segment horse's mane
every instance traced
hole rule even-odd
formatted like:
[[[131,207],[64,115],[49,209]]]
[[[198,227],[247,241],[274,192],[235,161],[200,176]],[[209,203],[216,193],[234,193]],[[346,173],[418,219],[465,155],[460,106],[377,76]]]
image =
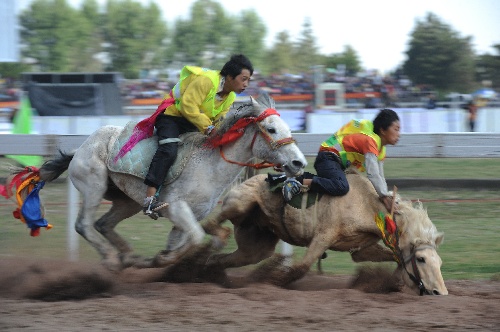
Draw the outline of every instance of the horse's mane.
[[[418,201],[414,203],[411,201],[399,199],[398,204],[398,212],[395,217],[399,228],[402,232],[401,238],[405,238],[409,240],[411,245],[416,246],[423,244],[427,244],[436,245],[436,238],[443,233],[437,232],[437,229],[428,216],[427,211],[423,206],[422,202]]]
[[[274,108],[275,106],[274,100],[266,93],[260,95],[254,100],[251,96],[248,103],[246,102],[228,112],[224,118],[219,123],[217,127],[217,134],[221,136],[225,134],[237,121],[243,118],[250,117],[256,117],[260,115],[265,109],[270,108]]]
[[[399,194],[396,194],[397,210],[395,217],[398,226],[402,232],[401,241],[407,240],[412,242],[403,244],[404,246],[409,245],[417,246],[421,244],[427,244],[436,245],[435,241],[438,236],[442,235],[442,233],[437,231],[437,229],[428,216],[427,211],[423,206],[422,202],[418,201],[414,203],[412,201],[403,199]],[[350,177],[350,181],[357,178],[362,181],[373,190],[373,194],[377,195],[373,186],[369,180],[364,174],[359,172],[355,167],[351,166],[346,171],[347,174],[357,175],[359,177]],[[392,190],[388,194],[393,195]]]

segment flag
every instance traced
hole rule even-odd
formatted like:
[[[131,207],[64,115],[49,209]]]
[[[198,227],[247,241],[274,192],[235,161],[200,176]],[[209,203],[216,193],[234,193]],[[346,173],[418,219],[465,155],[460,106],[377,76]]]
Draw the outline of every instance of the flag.
[[[20,107],[14,117],[13,121],[13,125],[12,134],[31,134],[32,128],[32,118],[33,114],[32,110],[31,105],[27,96],[22,96],[20,102]],[[6,157],[16,160],[19,163],[24,166],[33,166],[40,167],[43,162],[43,158],[40,156],[16,155],[7,155]]]

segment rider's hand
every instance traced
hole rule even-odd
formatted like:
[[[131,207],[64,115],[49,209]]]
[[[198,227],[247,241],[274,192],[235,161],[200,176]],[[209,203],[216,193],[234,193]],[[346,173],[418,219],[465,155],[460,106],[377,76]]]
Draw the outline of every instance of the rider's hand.
[[[383,196],[385,197],[381,197],[380,200],[384,205],[389,213],[391,213],[392,207],[393,197],[391,196]]]
[[[213,125],[208,126],[205,130],[205,135],[210,135],[210,133],[214,130],[215,126]]]

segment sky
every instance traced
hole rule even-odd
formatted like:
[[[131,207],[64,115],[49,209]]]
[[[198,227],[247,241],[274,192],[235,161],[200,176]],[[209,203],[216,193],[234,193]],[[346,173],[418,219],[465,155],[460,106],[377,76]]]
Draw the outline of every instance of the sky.
[[[367,69],[376,69],[382,72],[391,71],[404,62],[410,36],[415,27],[416,21],[423,21],[428,11],[436,14],[443,23],[447,24],[462,37],[471,36],[474,50],[479,54],[497,54],[491,46],[500,43],[500,0],[350,0],[308,0],[304,1],[292,0],[252,0],[246,1],[224,0],[215,0],[223,7],[227,14],[238,15],[242,10],[253,9],[263,21],[267,28],[266,45],[271,46],[276,39],[277,34],[287,30],[293,42],[299,38],[305,19],[310,20],[320,53],[327,55],[341,53],[346,45],[352,46],[359,56],[362,66]],[[188,19],[192,4],[197,0],[134,0],[145,4],[156,2],[163,12],[164,19],[171,27],[176,18]],[[18,10],[25,9],[32,0],[16,0]],[[66,0],[75,8],[79,8],[82,0]],[[98,0],[99,4],[104,4],[106,0]]]

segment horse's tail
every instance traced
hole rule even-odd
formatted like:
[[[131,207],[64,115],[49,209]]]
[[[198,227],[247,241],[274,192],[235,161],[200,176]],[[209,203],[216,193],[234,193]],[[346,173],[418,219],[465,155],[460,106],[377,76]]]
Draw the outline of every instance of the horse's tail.
[[[59,150],[60,155],[58,158],[45,162],[39,170],[40,174],[40,179],[44,181],[50,182],[56,179],[63,173],[68,169],[70,163],[74,157],[74,153],[67,154]]]

